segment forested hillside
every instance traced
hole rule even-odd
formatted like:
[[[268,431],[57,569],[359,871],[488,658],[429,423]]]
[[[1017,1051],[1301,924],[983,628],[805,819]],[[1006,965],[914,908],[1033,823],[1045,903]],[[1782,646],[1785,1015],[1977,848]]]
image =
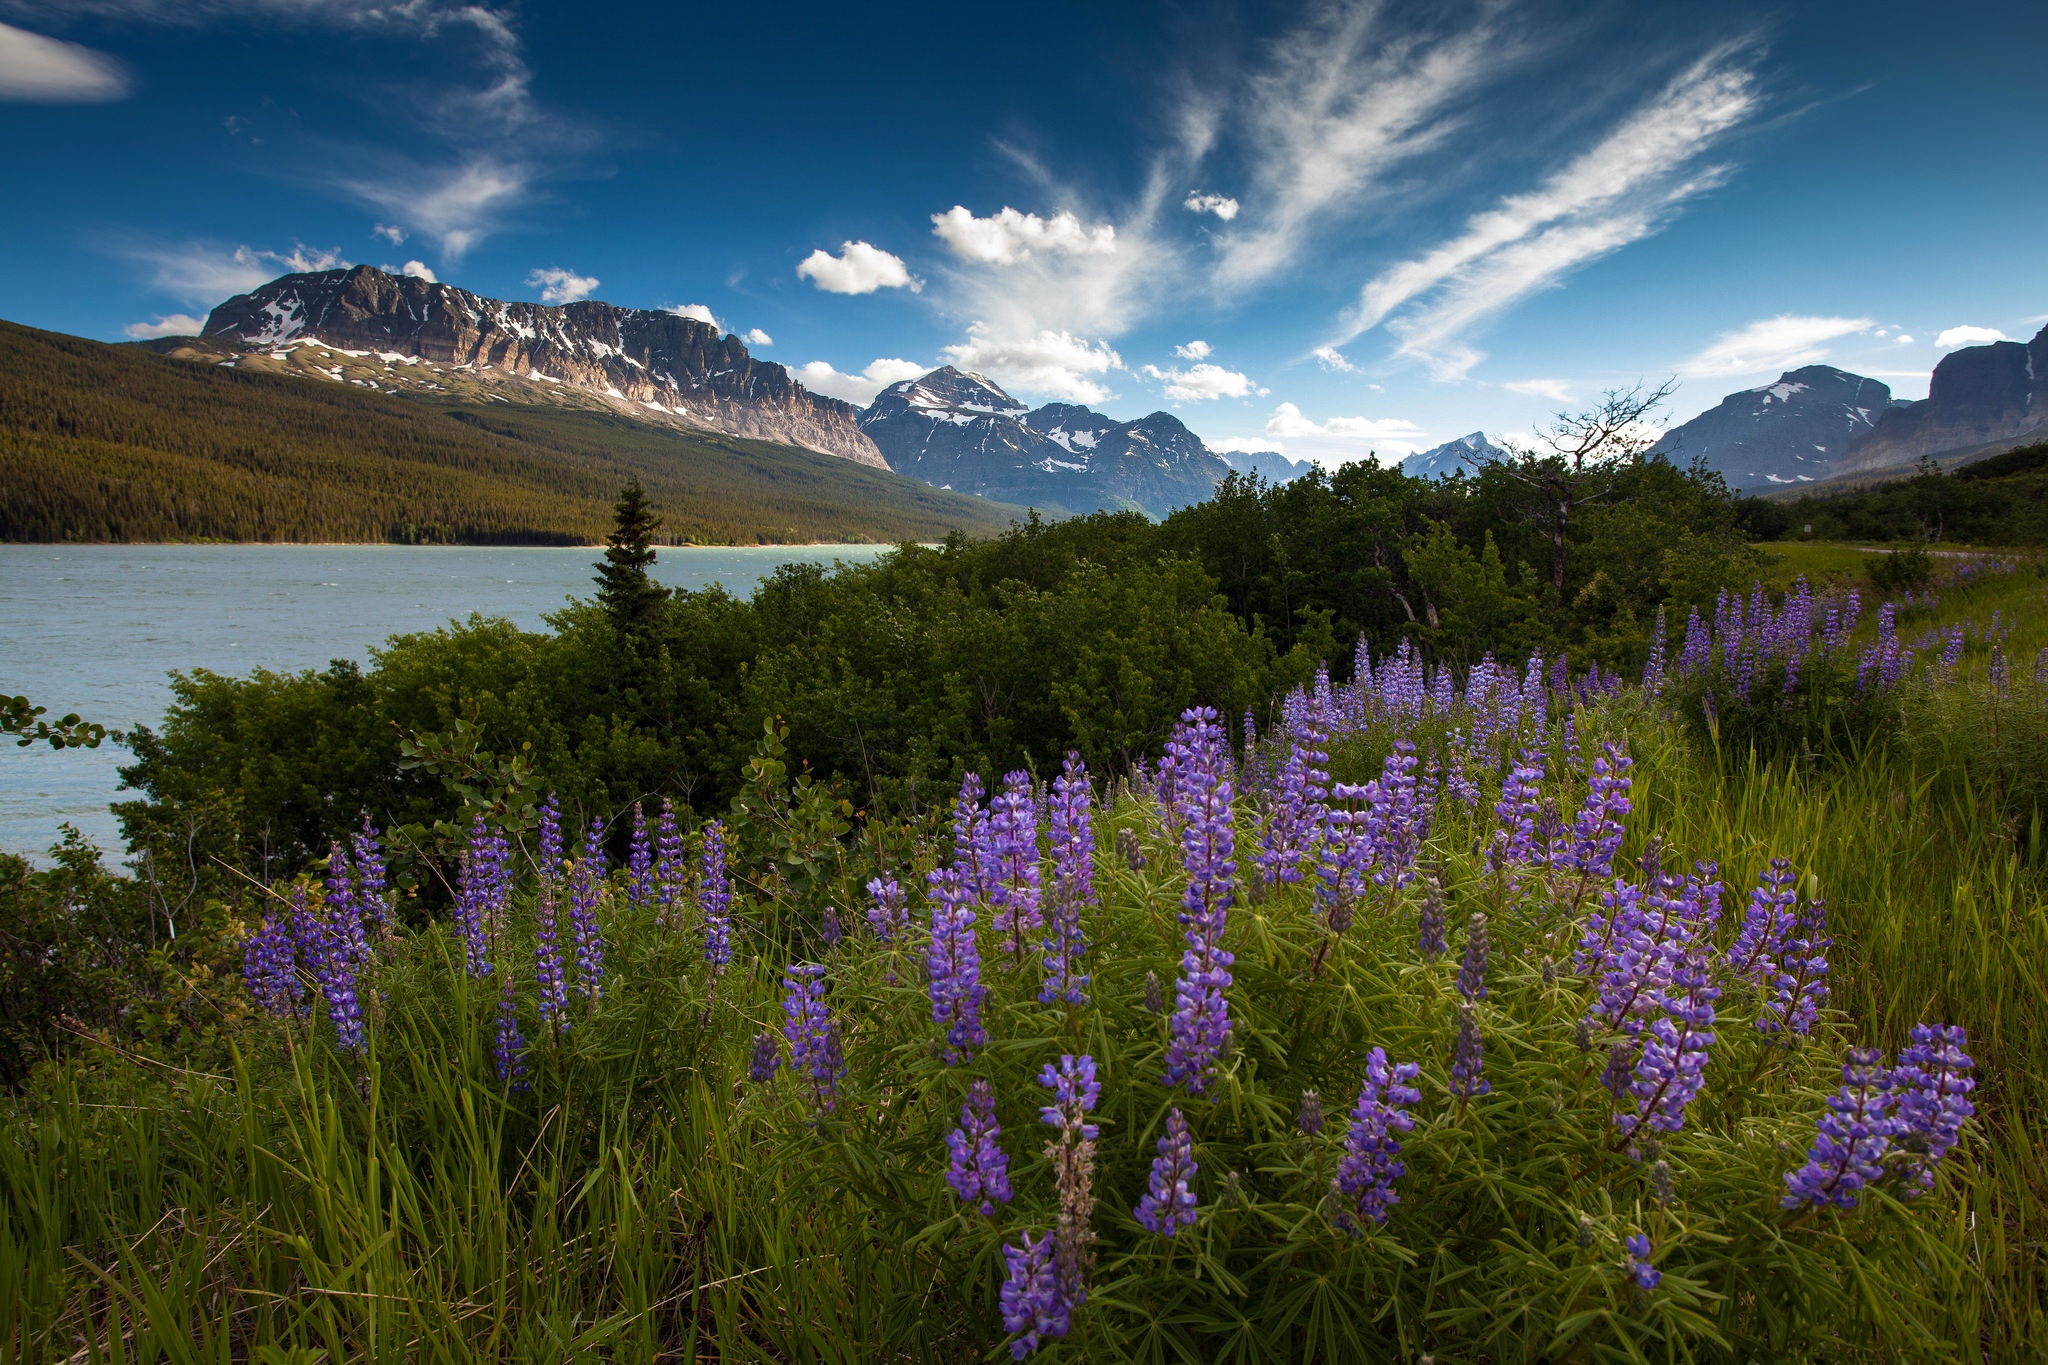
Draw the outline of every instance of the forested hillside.
[[[1775,539],[1796,534],[1823,540],[1941,540],[1970,544],[2008,546],[2048,544],[2048,443],[2035,443],[1982,459],[1947,473],[1930,463],[1910,478],[1849,492],[1809,494],[1798,498],[1744,499],[1743,520],[1759,539]]]
[[[0,541],[134,542],[195,540],[438,543],[592,543],[603,537],[617,488],[636,476],[664,513],[666,538],[711,543],[904,540],[999,529],[1013,518],[1012,509],[810,451],[733,437],[684,435],[605,414],[508,405],[466,406],[229,370],[0,322]]]

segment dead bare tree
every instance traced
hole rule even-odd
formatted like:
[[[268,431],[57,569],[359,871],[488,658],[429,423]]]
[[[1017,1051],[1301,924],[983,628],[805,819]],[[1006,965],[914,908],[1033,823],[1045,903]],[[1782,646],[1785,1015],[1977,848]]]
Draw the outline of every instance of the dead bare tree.
[[[1487,464],[1530,491],[1553,548],[1552,586],[1555,599],[1562,601],[1566,583],[1568,526],[1579,508],[1602,501],[1612,494],[1621,476],[1638,462],[1654,443],[1643,424],[1678,387],[1674,378],[1651,388],[1639,383],[1628,388],[1606,391],[1594,405],[1575,413],[1559,413],[1537,433],[1534,445],[1506,445],[1504,457],[1492,457]]]

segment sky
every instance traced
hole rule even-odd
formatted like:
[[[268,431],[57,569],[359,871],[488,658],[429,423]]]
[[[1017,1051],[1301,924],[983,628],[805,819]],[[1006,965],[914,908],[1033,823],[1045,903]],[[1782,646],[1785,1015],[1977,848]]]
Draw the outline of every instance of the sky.
[[[946,362],[987,374],[1026,402],[1079,401],[1120,419],[1168,409],[1219,449],[1272,449],[1325,464],[1400,456],[1476,430],[1517,439],[1612,389],[1676,379],[1667,424],[1804,363],[1834,363],[1918,399],[1943,352],[2001,336],[2026,339],[2048,321],[2048,155],[2048,5],[1988,0],[1942,11],[1911,3],[1157,3],[924,6],[457,3],[452,0],[0,0],[0,318],[109,341],[193,331],[212,305],[288,271],[362,262],[427,275],[492,297],[672,308],[714,320],[820,392],[864,403],[883,385]]]

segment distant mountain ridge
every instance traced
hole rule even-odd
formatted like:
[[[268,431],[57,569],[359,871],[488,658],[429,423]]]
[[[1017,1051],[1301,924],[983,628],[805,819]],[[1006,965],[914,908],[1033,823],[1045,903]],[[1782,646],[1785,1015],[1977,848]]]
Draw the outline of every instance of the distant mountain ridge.
[[[591,402],[658,425],[719,432],[802,447],[883,469],[887,463],[861,430],[852,404],[812,394],[778,364],[755,360],[739,339],[701,321],[658,310],[630,309],[592,300],[556,306],[496,300],[438,282],[358,267],[284,276],[212,309],[201,337],[257,358],[277,359],[310,342],[379,362],[383,372],[364,386],[430,392],[482,381],[487,400],[542,401],[534,391],[549,385],[575,387]]]
[[[896,470],[937,486],[1049,510],[1078,513],[1106,510],[1141,510],[1154,517],[1206,499],[1231,468],[1178,419],[1162,411],[1122,423],[1079,405],[1055,402],[1031,410],[985,376],[947,366],[887,387],[860,416],[860,427]]]
[[[1850,446],[1831,472],[1849,474],[1907,465],[1924,457],[1939,457],[2010,444],[2048,434],[2048,325],[2028,343],[2002,341],[1960,349],[1942,358],[1931,375],[1928,399],[1892,408],[1869,432]]]
[[[1403,473],[1417,478],[1449,478],[1456,474],[1475,475],[1485,463],[1509,458],[1507,452],[1493,442],[1480,430],[1410,456],[1403,460],[1400,467]]]
[[[1715,407],[1665,432],[1651,450],[1682,466],[1698,461],[1722,476],[1733,490],[1818,481],[1834,472],[1843,453],[1871,431],[1895,407],[1891,392],[1884,383],[1825,365],[1813,365],[1783,373],[1776,382],[1728,395]]]

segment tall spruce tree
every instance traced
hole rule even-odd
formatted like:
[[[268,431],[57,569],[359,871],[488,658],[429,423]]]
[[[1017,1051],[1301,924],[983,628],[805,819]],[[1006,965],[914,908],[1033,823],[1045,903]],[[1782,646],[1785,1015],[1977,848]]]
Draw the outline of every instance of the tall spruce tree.
[[[602,561],[596,566],[597,601],[622,631],[639,634],[654,623],[669,591],[654,581],[649,572],[657,557],[652,542],[661,520],[648,505],[637,477],[626,485],[614,507],[614,522]]]

